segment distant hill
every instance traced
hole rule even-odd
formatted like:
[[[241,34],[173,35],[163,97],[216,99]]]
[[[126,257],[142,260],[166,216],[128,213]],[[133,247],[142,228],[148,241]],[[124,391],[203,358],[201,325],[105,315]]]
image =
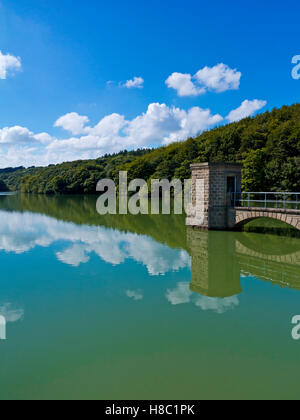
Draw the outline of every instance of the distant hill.
[[[12,167],[1,169],[0,170],[0,174],[5,174],[12,173],[18,171],[23,170],[26,168],[22,166],[20,167],[12,168]]]
[[[105,178],[116,178],[119,168],[129,163],[150,152],[150,149],[129,152],[125,151],[112,155],[107,155],[98,159],[92,160],[82,160],[55,165],[50,165],[47,167],[16,168],[14,171],[5,169],[6,172],[0,172],[0,181],[4,182],[11,191],[19,191],[31,193],[48,194],[87,194],[96,192],[96,185],[99,180]]]
[[[109,177],[118,180],[118,171],[127,170],[129,174],[129,179],[140,178],[147,180],[154,178],[176,178],[185,179],[190,177],[190,164],[200,162],[218,162],[223,161],[243,163],[243,190],[254,191],[300,191],[300,104],[290,105],[250,118],[205,132],[198,137],[153,150],[140,150],[136,152],[123,152],[116,155],[103,157],[95,160],[71,162],[44,168],[21,169],[8,174],[0,173],[0,177],[10,189],[19,189],[25,192],[52,194],[63,193],[94,193],[98,180]]]
[[[18,167],[14,168],[10,167],[8,168],[0,169],[0,187],[0,192],[8,192],[10,189],[7,184],[7,175],[17,172],[19,173],[21,171],[26,169],[23,167]],[[4,175],[4,177],[1,176],[2,175]],[[4,178],[6,179],[3,179]]]

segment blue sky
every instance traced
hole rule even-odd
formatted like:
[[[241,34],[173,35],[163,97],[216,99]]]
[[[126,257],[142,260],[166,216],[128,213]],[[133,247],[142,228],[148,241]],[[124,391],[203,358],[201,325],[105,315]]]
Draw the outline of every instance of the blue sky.
[[[300,1],[253,1],[245,3],[240,1],[224,1],[204,2],[200,0],[174,1],[166,0],[144,2],[133,0],[104,1],[96,0],[0,0],[0,167],[23,165],[43,165],[75,159],[96,157],[104,153],[139,147],[157,146],[179,140],[214,126],[287,104],[299,102],[300,80],[292,79],[292,58],[300,53]]]

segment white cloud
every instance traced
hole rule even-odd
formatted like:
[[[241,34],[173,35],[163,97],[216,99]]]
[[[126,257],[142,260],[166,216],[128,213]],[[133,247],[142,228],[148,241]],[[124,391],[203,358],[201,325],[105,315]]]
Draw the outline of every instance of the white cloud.
[[[61,117],[55,122],[54,126],[56,127],[60,127],[67,131],[70,131],[73,135],[78,135],[82,134],[86,132],[86,130],[84,126],[89,122],[89,118],[85,116],[81,116],[77,113],[76,112],[72,112],[65,115]]]
[[[169,88],[171,88],[175,89],[180,97],[189,96],[197,96],[201,94],[205,93],[205,89],[201,88],[199,88],[194,84],[192,80],[192,76],[189,74],[185,74],[174,72],[166,81],[166,83]]]
[[[133,301],[138,301],[143,299],[144,297],[142,291],[138,290],[138,291],[127,290],[125,293],[127,297],[130,297],[128,298],[135,300]]]
[[[144,79],[140,77],[135,77],[131,80],[126,81],[122,86],[126,88],[131,89],[137,88],[138,89],[142,89],[144,84]]]
[[[174,142],[187,139],[189,137],[193,137],[199,134],[209,128],[223,121],[223,117],[218,114],[213,115],[209,109],[203,109],[198,107],[194,107],[187,111],[180,111],[180,130],[177,132],[172,132],[164,138],[164,144],[168,144]]]
[[[12,127],[5,127],[2,129],[0,129],[0,144],[7,145],[30,145],[43,143],[46,144],[50,143],[53,139],[49,134],[43,133],[35,134],[26,128],[18,126]]]
[[[240,86],[240,81],[243,74],[235,69],[233,69],[222,63],[212,67],[205,67],[196,73],[195,78],[199,84],[208,89],[214,91],[218,93],[224,92],[230,90],[238,90]]]
[[[230,90],[238,90],[240,86],[240,81],[243,74],[235,69],[231,69],[228,65],[221,63],[213,67],[205,67],[197,72],[193,77],[191,74],[173,73],[166,81],[167,86],[176,90],[179,96],[183,97],[186,96],[197,96],[203,94],[209,90],[218,93],[224,92]]]
[[[148,111],[130,122],[125,130],[127,135],[127,139],[134,147],[155,144],[159,145],[187,139],[188,137],[196,135],[209,127],[218,123],[224,119],[219,115],[212,115],[210,110],[195,107],[187,111],[174,107],[171,108],[164,104],[155,103],[148,106]]]
[[[104,138],[110,138],[113,136],[118,136],[120,132],[127,124],[127,123],[124,116],[115,113],[105,117],[95,126],[92,128],[88,129],[90,134],[96,136]]]
[[[36,135],[34,135],[34,139],[43,144],[48,144],[50,143],[55,139],[47,133],[40,133]]]
[[[258,111],[267,105],[267,101],[254,99],[253,101],[246,100],[242,103],[240,107],[230,112],[228,116],[226,118],[231,122],[235,122],[239,121],[244,118],[251,116],[252,116]]]
[[[0,49],[0,79],[5,80],[8,76],[10,74],[16,71],[21,70],[22,66],[20,58],[9,54],[3,54]]]
[[[0,143],[3,144],[24,144],[35,141],[34,137],[34,133],[33,133],[26,128],[24,127],[16,126],[14,127],[5,127],[2,129],[0,129]]]
[[[184,140],[191,136],[194,136],[224,120],[219,114],[213,115],[210,110],[197,107],[192,108],[187,111],[176,107],[169,107],[165,104],[154,103],[149,105],[147,111],[131,120],[126,120],[124,115],[112,114],[105,117],[94,126],[88,124],[89,118],[75,113],[69,113],[58,119],[55,125],[71,132],[73,136],[62,139],[55,138],[46,133],[35,134],[25,127],[7,127],[0,130],[0,144],[5,145],[0,151],[0,167],[25,165],[30,166],[42,166],[80,159],[93,159],[108,153],[116,153],[125,149],[129,150],[148,147],[165,145],[177,141]]]

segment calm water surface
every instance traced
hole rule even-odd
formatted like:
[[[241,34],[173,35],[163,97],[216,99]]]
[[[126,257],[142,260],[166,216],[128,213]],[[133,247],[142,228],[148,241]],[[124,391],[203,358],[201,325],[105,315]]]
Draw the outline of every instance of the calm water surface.
[[[183,216],[116,216],[100,217],[95,211],[95,197],[63,197],[7,196],[0,196],[0,314],[7,319],[7,341],[0,341],[0,399],[196,399],[299,398],[300,343],[291,339],[291,318],[300,313],[300,239],[266,234],[230,232],[199,232],[186,229]]]

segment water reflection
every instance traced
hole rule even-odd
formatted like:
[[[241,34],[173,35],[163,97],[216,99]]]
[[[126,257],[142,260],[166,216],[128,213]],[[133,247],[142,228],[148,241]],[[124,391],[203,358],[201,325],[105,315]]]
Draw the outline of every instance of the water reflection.
[[[113,265],[119,265],[130,259],[146,266],[149,274],[154,276],[161,275],[190,266],[190,257],[185,250],[173,249],[154,240],[149,236],[123,232],[99,226],[78,225],[61,221],[44,215],[28,213],[0,211],[0,250],[20,254],[27,252],[37,247],[49,247],[54,244],[62,241],[67,243],[62,251],[56,253],[56,258],[62,263],[76,267],[82,264],[88,263],[92,254],[96,254],[104,261]]]
[[[220,298],[225,298],[240,294],[242,290],[240,282],[240,273],[236,258],[235,249],[235,237],[232,233],[222,232],[205,232],[188,228],[188,242],[192,258],[192,271],[191,290],[205,296]]]
[[[241,232],[203,232],[186,229],[184,217],[172,216],[136,217],[124,216],[100,217],[95,210],[96,197],[1,196],[0,201],[0,315],[6,319],[7,341],[0,341],[2,367],[0,371],[0,394],[3,399],[98,399],[146,399],[174,398],[199,399],[289,398],[296,395],[300,372],[297,346],[291,337],[292,317],[299,313],[300,295],[300,241],[296,238]]]
[[[166,291],[166,298],[171,305],[192,304],[204,310],[210,310],[221,313],[239,306],[239,296],[242,292],[241,278],[254,277],[280,286],[300,290],[300,240],[296,238],[286,238],[273,235],[235,232],[205,232],[185,227],[183,216],[112,216],[102,217],[97,214],[95,205],[96,197],[57,197],[23,196],[22,195],[0,197],[0,250],[8,253],[23,254],[39,247],[50,247],[59,243],[61,250],[52,249],[57,261],[75,268],[89,263],[94,254],[109,264],[116,266],[131,260],[146,267],[149,275],[157,276],[191,267],[191,282],[182,281]],[[142,290],[126,290],[125,295],[134,301],[141,301],[144,297]]]
[[[5,304],[0,304],[0,316],[4,317],[6,322],[8,323],[12,323],[20,321],[24,316],[24,310],[19,308],[14,308],[12,304],[10,303],[3,303]]]
[[[138,301],[143,300],[144,296],[142,291],[140,290],[135,291],[133,290],[127,290],[125,293],[127,297],[134,300],[134,301]]]
[[[296,238],[285,238],[269,235],[229,232],[206,232],[190,228],[187,233],[192,261],[192,277],[190,290],[205,296],[224,299],[239,295],[242,291],[241,278],[250,277],[270,282],[274,285],[300,290],[300,241]]]
[[[10,303],[3,303],[5,304],[0,304],[0,341],[2,340],[6,340],[6,327],[8,323],[15,323],[23,320],[24,314],[24,310],[21,308],[16,308]]]
[[[239,305],[239,300],[238,296],[232,296],[224,298],[213,297],[208,295],[202,295],[199,290],[195,290],[192,283],[185,282],[177,283],[177,287],[174,289],[168,289],[166,296],[167,300],[173,305],[192,304],[204,311],[212,311],[219,314],[222,314],[229,310],[233,309]]]

